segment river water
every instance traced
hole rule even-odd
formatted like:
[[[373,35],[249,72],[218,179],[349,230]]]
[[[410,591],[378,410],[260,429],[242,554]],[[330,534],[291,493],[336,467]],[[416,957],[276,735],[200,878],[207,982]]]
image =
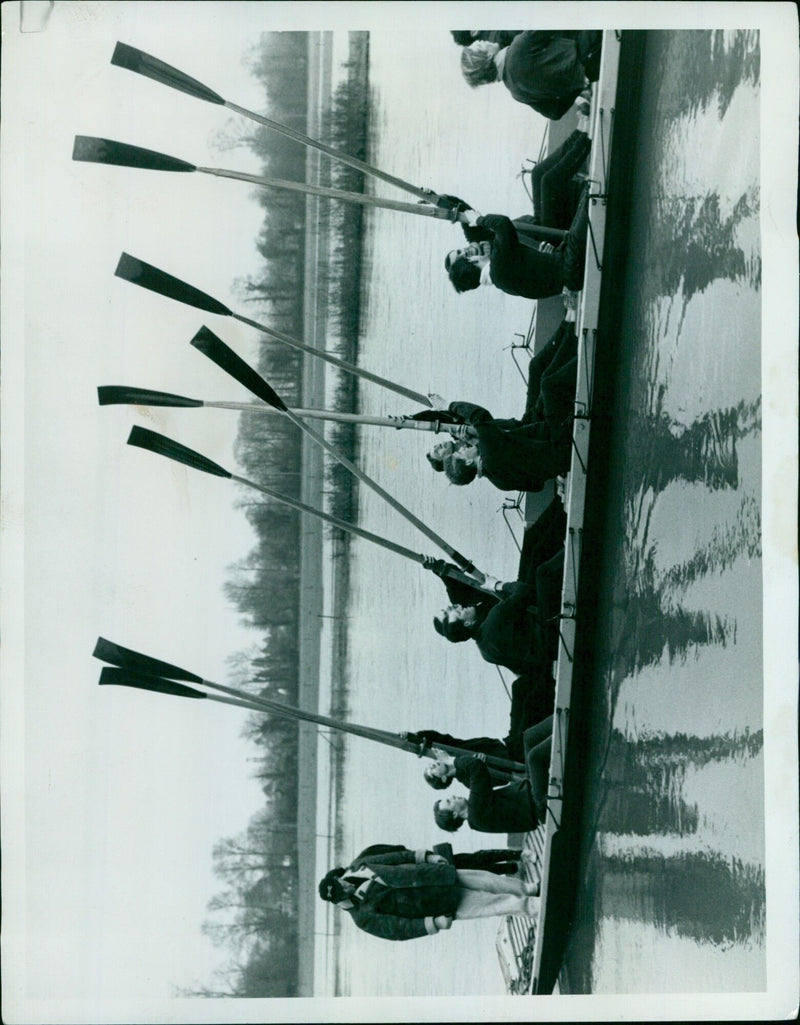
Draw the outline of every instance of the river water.
[[[758,42],[754,35],[655,34],[648,43],[632,228],[636,252],[625,285],[615,443],[595,708],[579,913],[567,960],[570,989],[607,992],[763,988],[765,982],[760,543],[760,279],[758,201]],[[480,402],[501,417],[522,413],[525,387],[506,348],[527,327],[533,304],[489,289],[457,297],[441,268],[446,251],[460,243],[458,228],[379,210],[368,218],[364,366],[420,389]],[[459,78],[456,48],[447,36],[371,34],[371,77],[377,107],[373,162],[415,182],[462,195],[483,212],[527,213],[529,205],[516,175],[524,158],[538,156],[543,121],[493,87],[470,92]],[[464,736],[506,734],[509,704],[500,676],[468,645],[449,645],[434,633],[430,618],[445,603],[442,584],[417,566],[363,542],[354,545],[349,707],[351,720],[394,730],[434,727]],[[435,938],[389,946],[343,922],[330,990],[345,995],[466,995],[504,992],[494,947],[497,921],[459,923]],[[430,471],[424,457],[428,435],[364,428],[361,458],[364,469],[482,568],[506,579],[513,577],[518,553],[498,511],[504,496],[482,480],[458,490]],[[348,740],[341,825],[346,855],[378,841],[427,846],[447,838],[432,821],[433,794],[410,755]],[[440,554],[381,501],[362,488],[360,523],[418,551]],[[362,388],[364,412],[404,412],[408,407],[378,388]],[[488,845],[464,830],[454,841],[456,851]]]
[[[765,988],[763,702],[762,660],[759,150],[759,54],[757,33],[654,33],[648,37],[633,186],[632,223],[618,349],[619,389],[615,404],[605,554],[589,767],[590,786],[585,811],[578,923],[567,958],[569,988],[578,992],[757,991]]]

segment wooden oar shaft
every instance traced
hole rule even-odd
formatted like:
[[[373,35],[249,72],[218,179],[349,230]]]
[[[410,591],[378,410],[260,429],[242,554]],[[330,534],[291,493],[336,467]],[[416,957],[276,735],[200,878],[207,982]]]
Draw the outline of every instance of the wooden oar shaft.
[[[366,163],[279,123],[224,99],[220,94],[178,69],[134,47],[118,42],[111,59],[112,64],[120,66],[201,100],[224,106],[230,110],[288,137],[308,147],[314,148],[343,163],[413,194],[423,201],[436,203],[440,196],[380,170]]]
[[[231,479],[260,492],[275,500],[316,517],[347,532],[374,543],[421,565],[425,564],[427,557],[390,540],[304,503],[245,478],[232,474]],[[446,574],[449,578],[469,585],[488,594],[495,594],[492,586],[484,584],[474,577],[457,569],[449,568]]]
[[[254,697],[224,697],[207,693],[206,700],[255,711],[274,714],[278,717],[294,721],[303,721],[378,742],[402,750],[419,754],[418,746],[393,733],[333,719],[276,703],[270,703]],[[520,763],[487,755],[485,764],[515,776],[524,775],[525,767]],[[456,756],[463,754],[471,754],[468,750],[449,745],[437,745],[438,749]],[[245,694],[204,680],[204,685],[222,692],[234,694],[238,693]],[[436,758],[432,751],[426,748],[422,753],[422,757]]]
[[[475,569],[471,560],[464,556],[375,481],[341,453],[311,426],[287,409],[284,413],[296,426],[319,445],[359,480],[377,494],[402,516],[462,567],[470,572]]]
[[[224,106],[233,111],[304,145],[318,150],[346,165],[409,192],[425,202],[436,202],[438,195],[374,167],[358,159],[281,124],[231,102],[224,100]]]
[[[318,725],[370,739],[404,750],[419,753],[419,746],[405,739],[398,734],[337,719],[290,705],[251,695],[244,691],[204,679],[202,682],[204,686],[239,699],[239,705],[246,701],[253,709],[267,711],[280,716],[308,722]],[[524,764],[487,754],[486,763],[496,768],[511,772],[525,772]],[[458,755],[471,753],[467,750],[454,745],[438,744],[434,747],[447,753]],[[432,749],[426,746],[423,755],[430,758],[434,757]]]
[[[195,170],[214,176],[244,181],[264,187],[298,192],[371,207],[388,209],[430,218],[452,220],[449,211],[443,208],[377,197],[369,194],[357,193],[290,180],[279,179],[223,169],[198,166]]]
[[[425,556],[387,539],[307,504],[266,487],[248,479],[232,474],[231,479],[256,490],[277,501],[290,506],[322,520],[347,532],[379,545],[393,552],[418,563],[423,564],[425,560]]]
[[[252,703],[255,708],[288,718],[303,721],[376,740],[397,747],[408,745],[408,749],[414,749],[414,745],[402,739],[398,734],[337,719],[297,707],[250,694],[244,691],[204,679],[202,682],[204,686]]]
[[[383,417],[341,412],[331,410],[299,408],[295,407],[290,410],[298,417],[393,428],[398,429],[409,429],[418,431],[455,433],[461,425],[426,421],[415,420],[406,416],[393,416]],[[220,401],[203,401],[202,405],[206,407],[281,415],[280,411],[265,403],[243,403]]]
[[[430,408],[432,404],[428,396],[405,387],[336,357],[324,350],[309,346],[292,337],[268,327],[256,321],[236,313],[231,313],[233,318],[252,327],[261,332],[294,348],[324,360],[340,369],[370,381],[404,396],[422,405]]]
[[[260,492],[275,500],[318,518],[349,533],[374,543],[421,565],[425,564],[427,557],[390,540],[314,507],[235,474],[231,474],[231,479]],[[450,568],[446,575],[450,578],[469,585],[488,594],[496,594],[491,586],[482,584],[479,580],[465,572]]]

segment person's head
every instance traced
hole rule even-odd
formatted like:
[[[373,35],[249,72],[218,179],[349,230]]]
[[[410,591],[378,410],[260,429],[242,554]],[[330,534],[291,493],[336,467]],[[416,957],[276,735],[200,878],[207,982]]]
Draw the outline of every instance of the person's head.
[[[468,800],[462,796],[452,795],[434,802],[434,818],[438,826],[446,831],[453,832],[459,828],[467,818],[468,812]]]
[[[454,768],[451,764],[438,760],[425,767],[423,774],[424,778],[429,785],[435,789],[441,790],[448,788],[454,775]]]
[[[445,259],[445,269],[452,284],[456,291],[460,293],[478,288],[480,284],[482,268],[490,261],[491,244],[487,242],[474,242],[465,247],[448,252]]]
[[[324,900],[332,903],[337,904],[346,898],[347,894],[345,890],[345,886],[341,878],[345,874],[345,869],[341,867],[337,867],[330,870],[320,882],[318,888],[319,896]]]
[[[474,606],[468,606],[450,605],[441,612],[433,621],[435,630],[452,643],[458,643],[468,640],[473,636],[476,620],[476,610]]]
[[[443,470],[449,481],[458,486],[467,485],[475,479],[477,472],[476,450],[473,446],[469,446],[453,452],[443,459]]]
[[[461,56],[461,66],[462,74],[467,83],[473,88],[494,82],[498,79],[498,69],[494,59],[500,48],[498,44],[487,40],[477,40],[462,49]]]
[[[481,273],[479,268],[465,257],[459,255],[446,264],[448,276],[455,290],[459,294],[476,289],[480,286],[480,279]],[[449,258],[453,254],[447,254]]]
[[[425,455],[433,469],[437,472],[442,472],[444,468],[443,459],[457,449],[457,444],[451,439],[447,439],[439,442]]]

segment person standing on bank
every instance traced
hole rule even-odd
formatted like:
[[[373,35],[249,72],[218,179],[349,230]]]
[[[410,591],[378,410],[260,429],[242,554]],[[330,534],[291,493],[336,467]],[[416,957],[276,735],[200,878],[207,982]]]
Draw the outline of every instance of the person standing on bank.
[[[429,851],[408,851],[398,864],[387,864],[379,858],[359,858],[347,868],[333,868],[319,883],[319,897],[347,911],[357,926],[364,931],[383,939],[402,941],[434,934],[450,928],[454,920],[511,915],[537,916],[539,909],[538,886],[522,880],[475,869],[458,869],[442,855]]]

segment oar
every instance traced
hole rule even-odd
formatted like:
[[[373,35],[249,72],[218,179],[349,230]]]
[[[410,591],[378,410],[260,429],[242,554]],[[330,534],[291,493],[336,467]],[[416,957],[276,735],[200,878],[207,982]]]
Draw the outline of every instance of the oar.
[[[272,713],[279,716],[308,722],[371,739],[401,749],[419,753],[420,746],[404,739],[401,735],[380,729],[347,722],[258,696],[208,680],[181,668],[121,646],[99,637],[92,656],[117,668],[102,670],[100,683],[113,683],[188,697],[215,700]],[[487,756],[486,763],[496,768],[508,771],[526,771],[523,764],[493,756]],[[198,684],[231,696],[227,699],[216,698],[174,680]],[[465,751],[457,746],[436,744],[436,748],[450,753],[461,754]],[[433,757],[427,746],[423,753]]]
[[[463,215],[444,208],[380,198],[367,194],[347,191],[295,181],[255,175],[230,170],[200,166],[151,150],[102,138],[78,135],[75,139],[72,160],[135,168],[177,172],[195,172],[242,181],[263,187],[298,192],[366,206],[388,209],[430,218],[454,220],[463,219]]]
[[[164,296],[208,312],[231,317],[251,327],[294,348],[326,361],[345,371],[370,381],[428,407],[433,406],[428,396],[395,383],[338,358],[323,350],[311,347],[283,333],[271,329],[260,323],[236,313],[214,298],[173,276],[123,252],[114,273],[119,277]]]
[[[207,401],[149,389],[125,386],[101,386],[97,388],[99,405],[120,404],[167,407],[215,408],[275,415],[279,415],[279,410],[265,403],[248,403],[221,401]],[[296,408],[290,410],[296,416],[315,419],[421,431],[454,433],[460,428],[458,424],[442,422],[434,419],[423,421],[400,415],[383,417],[346,413],[331,410]]]
[[[358,159],[324,144],[282,124],[246,109],[226,100],[208,87],[168,64],[134,47],[118,42],[110,63],[142,75],[201,100],[220,105],[302,144],[320,151],[348,166],[407,191],[426,203],[435,203],[442,198],[439,194],[412,184],[402,179],[382,171]]]
[[[154,431],[134,425],[126,443],[169,458],[175,461],[210,474],[230,479],[256,490],[281,503],[288,505],[398,554],[425,567],[428,558],[396,543],[269,488],[232,473],[201,454]],[[488,594],[495,594],[492,585],[478,583],[476,579],[452,567],[447,567],[446,574],[449,578],[468,584]]]
[[[396,511],[419,530],[459,565],[468,572],[483,576],[469,559],[460,553],[357,466],[343,455],[312,427],[293,413],[264,378],[251,367],[217,336],[204,325],[197,333],[190,343],[251,392],[280,412],[359,480],[382,498]]]

